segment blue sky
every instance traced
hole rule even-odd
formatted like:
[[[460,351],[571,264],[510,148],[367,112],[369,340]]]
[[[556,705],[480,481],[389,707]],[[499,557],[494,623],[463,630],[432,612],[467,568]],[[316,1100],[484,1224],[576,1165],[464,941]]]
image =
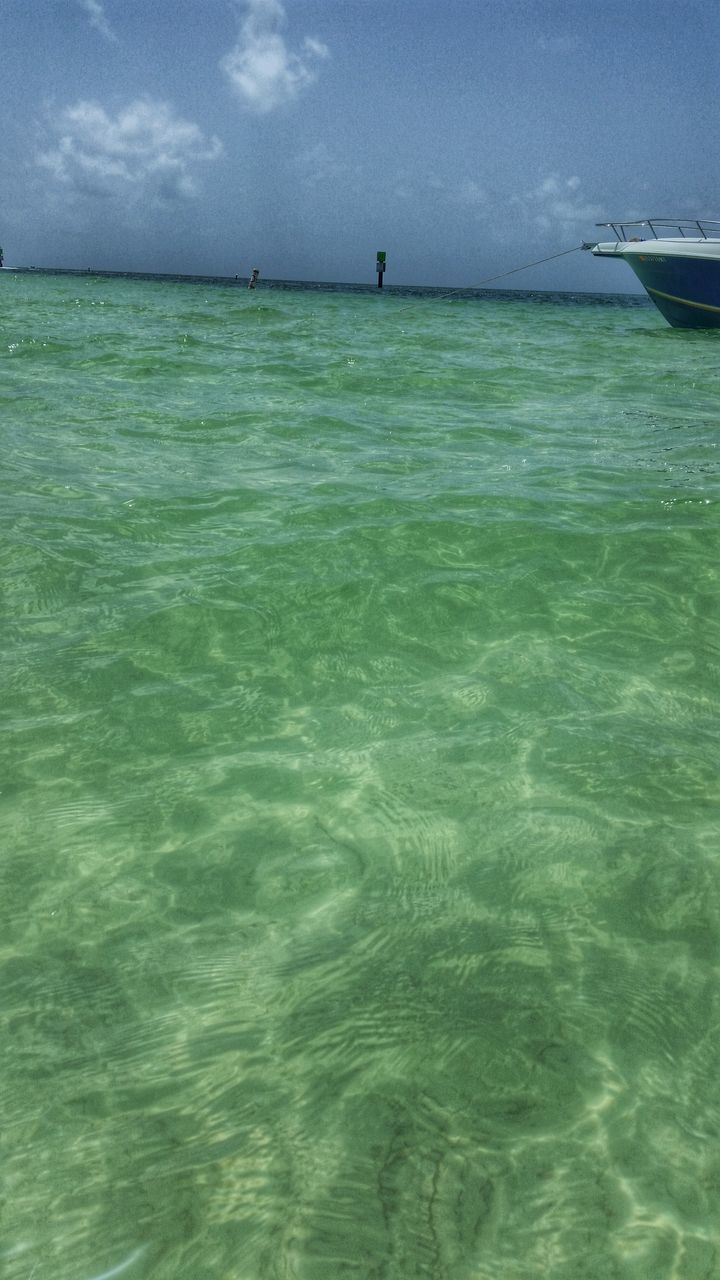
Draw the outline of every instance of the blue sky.
[[[597,220],[666,215],[720,217],[717,138],[713,115],[720,57],[720,9],[709,0],[655,0],[589,5],[583,0],[156,0],[3,0],[0,99],[4,122],[0,235],[6,264],[247,275],[256,264],[265,277],[373,282],[376,249],[388,252],[387,284],[473,285],[493,274],[571,247],[592,236]],[[637,284],[626,267],[578,253],[508,279],[508,287],[631,291]]]

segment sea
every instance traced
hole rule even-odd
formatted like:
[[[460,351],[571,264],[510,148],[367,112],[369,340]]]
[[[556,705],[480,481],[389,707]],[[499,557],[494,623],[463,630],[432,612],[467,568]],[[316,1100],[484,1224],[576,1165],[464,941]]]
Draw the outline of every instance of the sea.
[[[3,1280],[666,1280],[720,1278],[720,605],[720,332],[672,330],[644,297],[425,290],[151,277],[4,271],[0,277],[1,574],[0,861],[0,1161]]]

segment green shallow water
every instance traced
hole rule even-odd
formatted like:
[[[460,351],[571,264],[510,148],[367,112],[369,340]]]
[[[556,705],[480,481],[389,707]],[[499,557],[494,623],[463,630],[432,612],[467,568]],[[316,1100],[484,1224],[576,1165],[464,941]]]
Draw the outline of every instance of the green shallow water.
[[[2,660],[0,922],[2,1265],[7,1280],[340,1280],[581,1280],[709,1280],[720,1275],[719,872],[718,335],[670,330],[651,308],[580,300],[454,300],[20,276],[2,278]]]

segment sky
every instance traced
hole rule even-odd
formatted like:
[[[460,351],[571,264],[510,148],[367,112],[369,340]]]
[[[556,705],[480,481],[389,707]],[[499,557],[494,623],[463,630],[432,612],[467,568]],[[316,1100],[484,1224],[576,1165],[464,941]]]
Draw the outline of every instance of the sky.
[[[467,287],[597,237],[596,222],[657,216],[720,218],[716,92],[720,63],[720,8],[714,0],[645,0],[640,4],[559,0],[3,0],[0,16],[0,106],[4,128],[0,176],[0,239],[6,264],[247,276],[256,265],[267,278],[374,283],[376,250],[387,252],[386,283]],[[575,252],[496,282],[496,287],[630,292],[640,288],[627,266]]]

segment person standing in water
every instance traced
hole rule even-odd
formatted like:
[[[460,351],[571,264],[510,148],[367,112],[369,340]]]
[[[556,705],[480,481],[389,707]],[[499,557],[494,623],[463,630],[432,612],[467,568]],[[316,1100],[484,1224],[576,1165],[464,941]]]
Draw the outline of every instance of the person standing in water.
[[[257,282],[260,273],[258,268],[254,268],[250,279],[248,285],[248,289],[255,289]]]

